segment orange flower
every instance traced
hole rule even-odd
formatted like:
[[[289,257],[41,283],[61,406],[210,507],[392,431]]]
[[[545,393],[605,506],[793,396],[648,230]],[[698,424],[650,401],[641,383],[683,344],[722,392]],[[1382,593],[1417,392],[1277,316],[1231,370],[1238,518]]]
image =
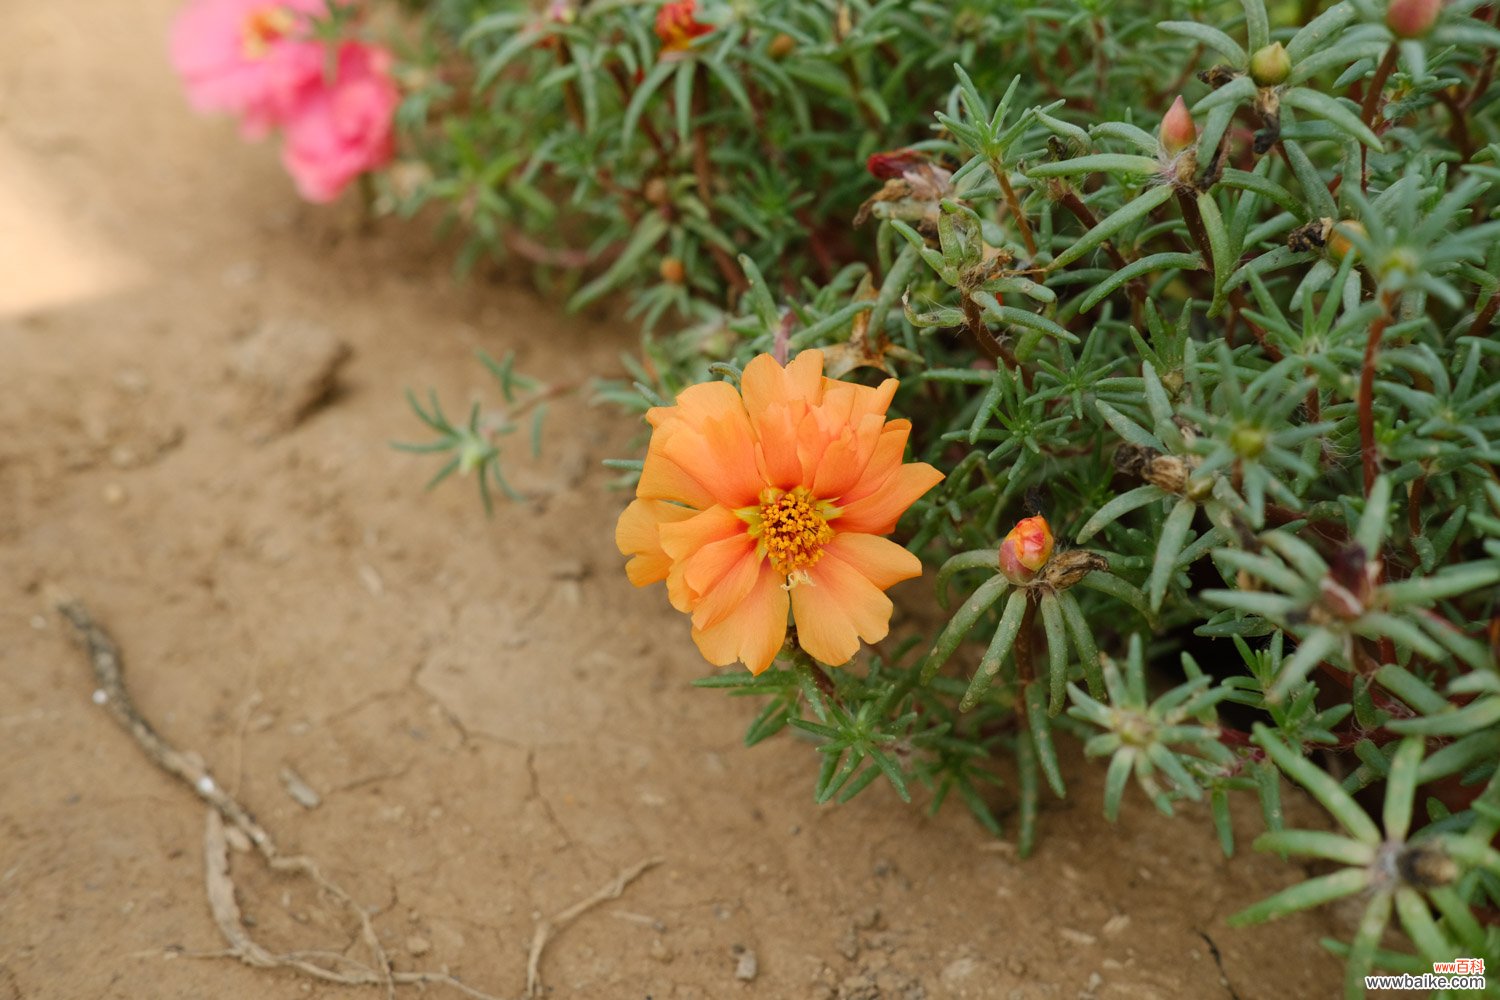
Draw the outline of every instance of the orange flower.
[[[1019,521],[1003,540],[999,550],[999,566],[1003,574],[1014,583],[1025,583],[1050,559],[1054,546],[1054,539],[1047,522],[1043,516],[1032,516]]]
[[[726,382],[703,383],[683,391],[673,406],[653,408],[646,416],[654,429],[635,499],[623,513],[616,529],[617,546],[632,558],[625,569],[637,587],[665,580],[672,605],[692,616],[692,636],[703,656],[718,666],[741,660],[757,675],[769,667],[784,643],[790,609],[801,648],[822,662],[839,665],[853,658],[861,643],[884,639],[893,607],[883,590],[922,571],[915,555],[886,538],[903,512],[943,476],[928,464],[902,462],[911,424],[884,416],[898,383],[892,378],[873,388],[823,378],[823,353],[809,349],[783,368],[769,355],[758,356],[744,370],[739,391]]]
[[[693,39],[713,31],[712,26],[697,21],[695,17],[696,11],[696,0],[670,0],[658,10],[655,26],[656,33],[663,45],[663,52],[680,52],[689,49]]]

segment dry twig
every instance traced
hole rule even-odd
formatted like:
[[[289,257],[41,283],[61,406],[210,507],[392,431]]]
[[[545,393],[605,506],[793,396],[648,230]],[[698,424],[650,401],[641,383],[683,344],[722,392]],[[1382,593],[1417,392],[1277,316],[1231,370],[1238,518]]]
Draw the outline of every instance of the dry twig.
[[[123,681],[121,658],[116,644],[79,602],[69,600],[58,603],[58,611],[71,623],[86,647],[97,685],[94,700],[106,708],[156,766],[190,786],[209,806],[205,835],[205,879],[210,911],[229,949],[198,957],[232,957],[252,967],[289,969],[312,978],[343,985],[381,985],[392,998],[398,985],[446,985],[478,1000],[500,1000],[467,985],[447,973],[394,971],[372,924],[369,912],[323,872],[311,857],[283,855],[268,831],[230,794],[219,786],[198,754],[177,750],[156,732],[135,706]],[[246,836],[273,870],[302,873],[358,917],[362,937],[372,952],[372,965],[329,950],[273,953],[256,943],[243,922],[229,869],[229,831],[236,830]],[[618,898],[630,883],[663,860],[654,857],[623,870],[597,892],[538,925],[532,939],[527,961],[527,997],[535,997],[541,989],[540,962],[548,942],[575,919],[599,904]]]
[[[97,687],[94,697],[132,737],[152,762],[193,789],[212,808],[205,837],[207,891],[215,921],[230,946],[226,954],[252,966],[289,968],[315,978],[348,985],[383,985],[389,998],[398,984],[445,984],[479,1000],[499,1000],[443,973],[393,971],[387,954],[377,936],[368,911],[323,872],[312,857],[282,854],[272,837],[237,800],[220,787],[199,755],[178,750],[161,737],[136,708],[125,686],[118,647],[79,602],[65,600],[57,608],[72,625],[87,648]],[[254,942],[241,920],[228,870],[226,823],[244,833],[273,870],[301,873],[309,878],[358,918],[362,937],[372,953],[373,963],[369,965],[336,953],[316,952],[273,954]],[[352,970],[344,973],[316,964],[314,958],[342,963]]]
[[[590,909],[600,904],[620,897],[627,886],[644,872],[662,863],[662,858],[651,858],[643,861],[618,873],[612,880],[596,892],[553,917],[542,921],[535,930],[529,953],[527,967],[527,997],[536,997],[542,989],[539,967],[543,952],[551,937],[562,930],[575,919]]]

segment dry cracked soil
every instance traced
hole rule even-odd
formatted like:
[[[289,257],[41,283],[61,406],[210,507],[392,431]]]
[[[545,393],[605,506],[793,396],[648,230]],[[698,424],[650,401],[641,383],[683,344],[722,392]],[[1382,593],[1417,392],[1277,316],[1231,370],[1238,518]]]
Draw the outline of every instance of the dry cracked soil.
[[[1069,755],[1070,797],[1045,804],[1041,848],[1025,863],[956,808],[931,819],[877,787],[843,808],[813,805],[814,752],[792,737],[745,750],[739,739],[753,706],[688,686],[707,671],[661,591],[632,589],[611,540],[622,498],[600,460],[630,452],[638,427],[575,393],[553,403],[542,462],[519,460],[512,475],[533,500],[484,517],[467,483],[421,492],[430,465],[387,445],[420,434],[401,392],[432,387],[455,408],[494,395],[473,353],[515,351],[520,369],[558,386],[614,372],[635,334],[605,317],[575,318],[512,281],[454,281],[448,255],[412,224],[363,225],[353,202],[317,209],[298,203],[268,146],[243,146],[229,124],[190,116],[164,58],[172,0],[9,0],[0,39],[0,1000],[55,998],[351,998],[384,994],[208,956],[225,948],[205,900],[203,803],[152,765],[94,701],[88,663],[51,607],[59,593],[82,599],[119,641],[139,708],[178,747],[196,753],[287,848],[309,853],[366,908],[397,969],[443,969],[496,997],[520,997],[534,928],[645,857],[662,863],[556,935],[541,964],[546,995],[564,998],[1050,998],[1246,1000],[1334,995],[1339,967],[1315,942],[1332,929],[1320,915],[1232,931],[1224,917],[1302,873],[1245,849],[1225,860],[1200,809],[1169,821],[1133,795],[1116,827],[1100,818],[1101,769]],[[248,930],[270,950],[364,953],[356,923],[327,893],[236,850],[231,867]],[[1242,845],[1258,825],[1248,810],[1236,815]],[[1009,785],[994,794],[1002,815],[1015,805]],[[434,985],[397,995],[460,996]]]

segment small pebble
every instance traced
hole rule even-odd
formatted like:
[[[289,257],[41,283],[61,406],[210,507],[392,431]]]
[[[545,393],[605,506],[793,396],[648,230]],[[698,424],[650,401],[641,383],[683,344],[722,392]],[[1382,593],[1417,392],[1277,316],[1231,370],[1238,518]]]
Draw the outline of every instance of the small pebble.
[[[300,805],[309,810],[317,808],[321,803],[321,796],[303,780],[297,772],[289,766],[284,766],[281,770],[279,776],[289,795]]]
[[[132,369],[123,369],[116,373],[114,380],[116,386],[123,391],[133,395],[142,395],[150,388],[150,381],[147,375],[140,370],[131,368]]]
[[[102,496],[105,502],[112,506],[118,506],[124,503],[126,496],[124,488],[119,483],[109,483],[102,489]]]
[[[746,950],[739,956],[734,976],[739,980],[747,982],[754,980],[758,974],[758,960],[754,951]]]
[[[406,939],[405,944],[406,951],[411,955],[415,957],[421,956],[427,953],[431,950],[431,944],[427,939],[419,935],[411,935]]]

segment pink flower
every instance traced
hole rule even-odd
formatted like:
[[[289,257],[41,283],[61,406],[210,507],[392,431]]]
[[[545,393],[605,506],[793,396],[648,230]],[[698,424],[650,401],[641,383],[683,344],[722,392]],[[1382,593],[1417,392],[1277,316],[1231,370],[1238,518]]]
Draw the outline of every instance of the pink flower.
[[[321,74],[323,46],[310,40],[309,21],[327,10],[324,0],[192,0],[178,15],[171,30],[170,58],[185,86],[189,103],[200,112],[225,112],[241,116],[243,133],[251,137],[262,136],[281,120],[296,102],[301,89]]]
[[[302,196],[311,202],[331,202],[356,176],[387,163],[393,152],[393,117],[401,96],[389,72],[391,56],[381,47],[351,41],[340,44],[334,76],[306,90],[284,123],[283,162]]]

